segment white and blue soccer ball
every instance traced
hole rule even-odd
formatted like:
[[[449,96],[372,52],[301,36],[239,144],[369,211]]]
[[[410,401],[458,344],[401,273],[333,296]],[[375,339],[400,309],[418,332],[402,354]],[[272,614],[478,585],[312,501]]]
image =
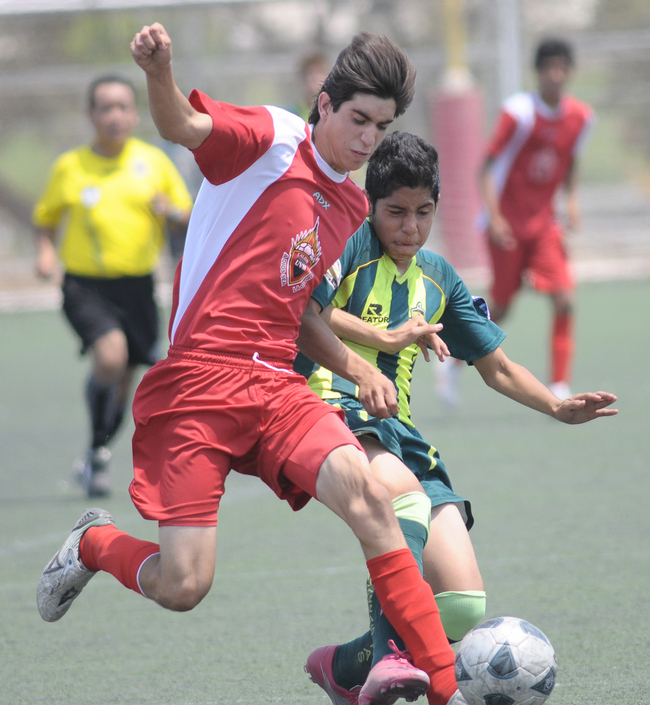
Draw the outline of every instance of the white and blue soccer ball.
[[[460,643],[455,662],[455,675],[460,692],[469,705],[542,705],[550,695],[556,681],[557,663],[553,647],[542,631],[525,620],[508,616],[491,619],[471,630]]]

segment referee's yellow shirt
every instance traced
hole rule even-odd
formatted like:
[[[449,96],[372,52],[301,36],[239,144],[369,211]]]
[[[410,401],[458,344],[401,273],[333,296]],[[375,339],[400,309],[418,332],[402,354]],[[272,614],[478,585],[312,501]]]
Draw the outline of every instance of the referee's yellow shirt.
[[[60,156],[54,164],[46,190],[34,209],[33,222],[38,227],[63,230],[59,253],[67,272],[83,276],[112,278],[124,276],[141,276],[151,273],[158,264],[159,255],[164,243],[164,217],[154,214],[153,203],[156,196],[162,195],[168,198],[174,208],[187,211],[192,207],[192,200],[182,178],[171,161],[160,149],[131,137],[117,157],[110,158],[99,155],[88,146],[79,147]]]

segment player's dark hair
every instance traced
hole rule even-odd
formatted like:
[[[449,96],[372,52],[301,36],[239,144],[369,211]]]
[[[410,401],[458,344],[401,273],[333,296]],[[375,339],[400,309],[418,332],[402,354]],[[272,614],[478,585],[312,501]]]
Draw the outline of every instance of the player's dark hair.
[[[414,188],[423,187],[430,191],[436,204],[440,194],[440,180],[437,150],[427,141],[413,134],[395,131],[386,136],[376,149],[368,161],[365,186],[371,206],[374,210],[377,200],[388,197],[401,187]]]
[[[570,67],[574,67],[575,63],[573,48],[567,41],[559,38],[547,38],[538,45],[535,55],[534,62],[535,69],[539,71],[547,59],[559,57],[566,60]]]
[[[135,86],[131,80],[119,74],[104,74],[94,79],[90,84],[87,91],[87,104],[89,110],[93,110],[96,106],[95,95],[97,87],[104,84],[117,83],[127,86],[132,92],[135,100],[137,103],[137,94]]]
[[[411,103],[414,95],[416,70],[404,51],[386,37],[367,32],[362,32],[355,36],[349,45],[339,54],[333,67],[324,82],[319,94],[325,91],[329,96],[335,113],[342,104],[352,99],[356,93],[373,95],[383,99],[393,99],[396,104],[395,117],[402,115]],[[320,119],[317,98],[310,110],[308,122],[316,125]]]

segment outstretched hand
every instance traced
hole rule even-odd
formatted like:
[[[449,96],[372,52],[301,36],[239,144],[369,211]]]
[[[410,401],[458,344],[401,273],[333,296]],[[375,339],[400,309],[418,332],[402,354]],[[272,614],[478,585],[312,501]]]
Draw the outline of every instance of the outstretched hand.
[[[568,424],[578,424],[587,422],[597,418],[612,416],[618,414],[618,410],[607,408],[612,404],[617,401],[617,397],[612,394],[604,392],[597,392],[595,393],[580,393],[568,398],[561,403],[554,414],[556,419]]]
[[[421,350],[426,361],[429,362],[430,360],[428,349],[430,347],[440,362],[444,362],[447,357],[450,357],[451,354],[446,344],[435,332],[421,337],[416,341]]]
[[[136,62],[146,73],[153,74],[162,68],[166,68],[171,62],[172,55],[171,40],[164,27],[158,22],[150,26],[144,26],[141,31],[136,34],[130,46],[132,56]]]
[[[437,334],[443,327],[441,323],[429,324],[421,315],[416,315],[403,324],[385,333],[390,337],[389,346],[383,351],[395,354],[415,342],[420,348],[426,361],[430,361],[428,348],[431,348],[438,359],[443,361],[445,357],[451,355],[445,343]]]

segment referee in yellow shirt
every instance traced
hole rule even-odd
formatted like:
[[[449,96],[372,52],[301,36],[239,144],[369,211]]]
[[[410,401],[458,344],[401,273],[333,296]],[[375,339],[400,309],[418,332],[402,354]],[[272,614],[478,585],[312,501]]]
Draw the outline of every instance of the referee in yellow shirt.
[[[55,161],[45,192],[35,207],[33,219],[38,231],[37,275],[48,279],[57,271],[57,249],[65,271],[62,288],[64,314],[81,340],[82,352],[92,352],[92,369],[85,388],[91,423],[91,439],[87,453],[79,464],[77,477],[89,497],[106,495],[110,491],[109,444],[121,424],[130,393],[134,369],[138,364],[153,365],[157,359],[158,320],[154,294],[153,273],[165,242],[165,224],[178,227],[187,224],[193,201],[178,171],[162,151],[131,136],[139,120],[133,84],[117,74],[94,79],[88,90],[88,115],[96,133],[92,143],[65,153]]]

